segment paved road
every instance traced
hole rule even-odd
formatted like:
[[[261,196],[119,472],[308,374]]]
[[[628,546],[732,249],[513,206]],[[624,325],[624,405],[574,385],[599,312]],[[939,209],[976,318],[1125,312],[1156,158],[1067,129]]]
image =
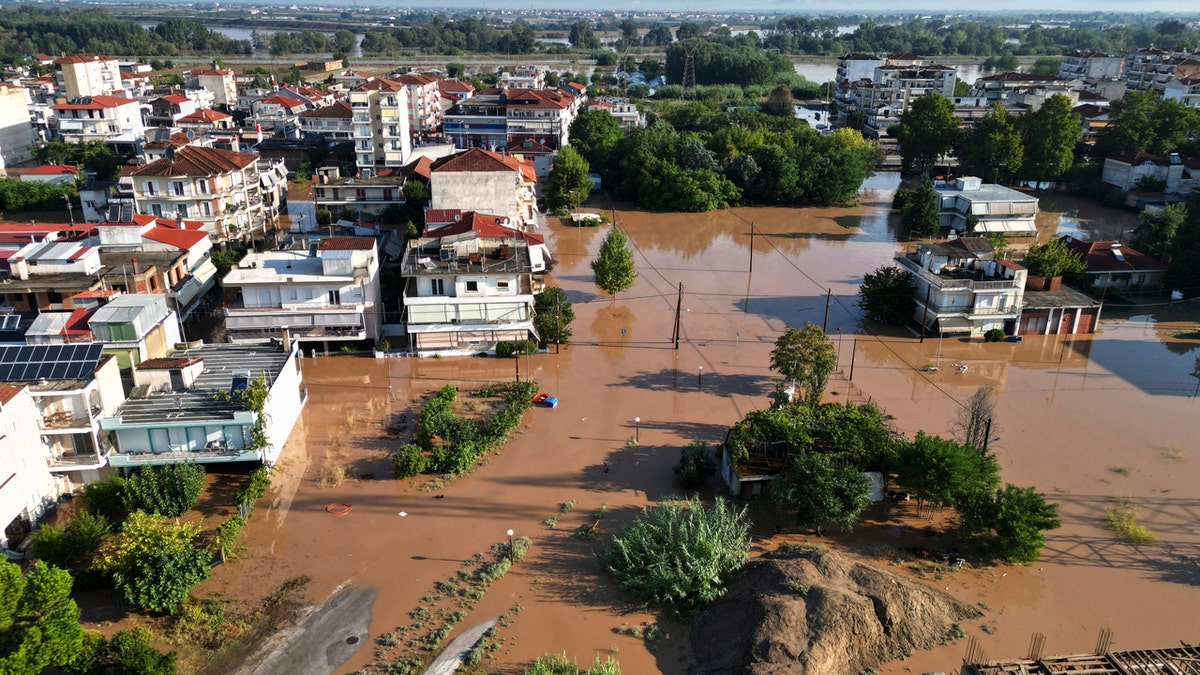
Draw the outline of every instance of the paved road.
[[[375,590],[347,588],[316,609],[303,623],[285,635],[272,646],[266,656],[242,669],[240,675],[328,675],[370,641],[369,625],[372,607],[377,595]]]
[[[485,633],[497,623],[497,618],[493,618],[465,631],[452,641],[440,655],[430,665],[423,675],[452,675],[462,663],[467,653],[481,640]]]

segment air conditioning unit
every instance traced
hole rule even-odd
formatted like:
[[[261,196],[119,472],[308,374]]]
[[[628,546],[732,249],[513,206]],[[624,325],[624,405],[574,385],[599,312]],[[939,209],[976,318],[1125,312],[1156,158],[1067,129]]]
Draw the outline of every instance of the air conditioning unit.
[[[452,245],[448,246],[443,246],[440,250],[440,259],[443,261],[456,261],[458,257],[457,249]]]

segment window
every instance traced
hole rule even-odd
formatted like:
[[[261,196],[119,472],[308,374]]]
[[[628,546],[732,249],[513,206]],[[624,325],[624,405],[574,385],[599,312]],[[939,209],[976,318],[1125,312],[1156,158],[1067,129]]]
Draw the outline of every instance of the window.
[[[163,213],[161,204],[151,204],[150,207],[151,213],[157,217],[162,217]]]
[[[197,183],[197,190],[198,194],[209,194],[209,185],[207,180],[198,180]]]
[[[445,295],[444,279],[439,278],[431,279],[432,295],[439,296]]]
[[[497,280],[496,285],[498,290],[507,291],[510,287],[510,282],[507,280]]]
[[[328,301],[330,305],[341,305],[340,290],[329,290],[328,293]]]
[[[129,323],[112,323],[108,325],[111,339],[115,341],[136,341],[138,337],[133,324]]]
[[[469,293],[474,293],[478,292],[478,281],[465,281],[465,291]]]
[[[143,190],[147,195],[152,196],[157,195],[157,184],[152,181],[146,181],[143,185]]]
[[[189,207],[185,204],[180,204],[177,208],[178,215],[183,218],[187,218],[189,215]]]
[[[175,196],[184,196],[185,194],[184,181],[171,181],[170,186],[171,194]]]
[[[208,202],[202,202],[198,205],[200,206],[200,211],[203,216],[212,216],[212,211],[211,204]]]

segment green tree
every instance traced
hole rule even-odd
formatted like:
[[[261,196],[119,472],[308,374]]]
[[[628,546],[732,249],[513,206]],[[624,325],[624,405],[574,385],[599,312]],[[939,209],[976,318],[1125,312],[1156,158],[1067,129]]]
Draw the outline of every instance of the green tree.
[[[34,546],[33,551],[37,558],[53,566],[65,569],[85,568],[90,565],[92,557],[111,533],[111,526],[105,518],[88,512],[74,514],[62,527],[45,524],[33,535]]]
[[[534,326],[540,338],[539,345],[543,348],[550,344],[568,344],[572,335],[571,323],[575,320],[575,314],[571,303],[565,292],[560,287],[548,287],[534,298]]]
[[[1162,209],[1154,210],[1143,210],[1139,216],[1139,224],[1133,235],[1139,249],[1156,257],[1168,264],[1174,260],[1179,249],[1180,234],[1187,231],[1189,208],[1183,204],[1171,204]]]
[[[587,161],[571,146],[562,147],[554,160],[552,169],[547,177],[546,183],[549,205],[553,208],[577,208],[590,194],[592,184],[588,176],[590,168]]]
[[[587,21],[577,21],[572,25],[569,35],[569,41],[571,45],[577,48],[588,50],[600,48],[600,41],[594,34],[591,22]]]
[[[781,375],[785,380],[789,380],[802,391],[801,400],[811,407],[819,405],[830,375],[837,368],[837,352],[833,343],[821,328],[809,322],[802,328],[789,327],[777,340],[771,353],[770,368]]]
[[[137,626],[130,629],[119,631],[109,641],[100,633],[89,632],[86,636],[83,651],[66,669],[77,675],[109,675],[113,673],[128,675],[175,675],[177,656],[175,652],[163,653],[152,647],[153,634],[148,628]]]
[[[954,115],[955,107],[953,102],[935,92],[929,92],[916,99],[902,116],[899,122],[889,127],[889,133],[899,140],[905,170],[914,170],[924,173],[932,169],[942,156],[950,152],[957,144],[959,133],[958,119]]]
[[[1073,166],[1075,149],[1082,137],[1079,115],[1073,112],[1070,99],[1060,94],[1056,94],[1045,101],[1038,109],[1028,112],[1020,118],[1018,126],[1021,132],[1024,149],[1024,155],[1019,175],[1027,179],[1037,181],[1056,181]]]
[[[703,487],[716,472],[717,468],[712,452],[704,441],[694,440],[682,449],[679,463],[673,468],[673,472],[679,485],[685,490],[691,491]]]
[[[461,79],[465,74],[465,64],[454,62],[447,63],[447,71],[448,77],[455,79]]]
[[[595,276],[597,286],[612,296],[630,288],[637,276],[632,253],[628,247],[628,241],[624,233],[614,224],[602,243],[597,258],[590,263]]]
[[[901,189],[897,191],[893,205],[900,210],[902,226],[911,233],[919,236],[930,237],[936,235],[940,227],[939,207],[940,199],[928,175],[923,175],[917,188],[910,190]]]
[[[1036,492],[1033,488],[1021,488],[1007,483],[1004,488],[992,494],[982,493],[963,506],[963,529],[969,533],[986,535],[986,546],[993,554],[1011,563],[1029,563],[1037,559],[1045,545],[1045,531],[1056,529],[1062,525],[1058,515],[1058,504],[1046,502],[1044,494]]]
[[[45,667],[70,663],[83,648],[84,633],[79,624],[80,615],[77,605],[71,597],[72,578],[68,572],[39,561],[24,575],[16,564],[0,561],[0,673],[7,675],[38,675]]]
[[[348,53],[353,52],[358,45],[358,40],[353,32],[343,29],[335,32],[332,39],[333,46],[333,50],[337,52]]]
[[[133,473],[128,480],[125,491],[126,505],[131,509],[138,509],[163,516],[174,517],[181,516],[195,506],[203,490],[205,482],[205,470],[201,465],[188,462],[157,467],[145,466]]]
[[[847,530],[851,529],[864,508],[870,503],[871,489],[870,479],[849,463],[817,452],[803,452],[794,456],[788,469],[768,484],[766,499],[779,513],[801,527],[815,529],[818,536],[823,536],[825,526],[832,522]]]
[[[871,320],[893,325],[902,325],[912,318],[915,307],[915,285],[913,275],[909,272],[894,265],[882,265],[872,272],[866,273],[859,291],[858,305]]]
[[[135,553],[123,568],[113,574],[114,587],[131,606],[147,611],[174,613],[193,586],[207,579],[212,561],[212,552],[189,546],[185,548],[158,547]]]
[[[1157,94],[1153,90],[1138,91],[1129,91],[1120,99],[1112,102],[1108,124],[1099,134],[1092,150],[1093,156],[1099,158],[1117,157],[1150,150],[1156,139],[1156,130],[1152,117],[1158,102]]]
[[[1151,115],[1151,122],[1154,128],[1154,138],[1148,149],[1152,153],[1165,157],[1175,152],[1185,150],[1189,143],[1195,143],[1200,136],[1200,111],[1175,99],[1164,99],[1158,101]]]
[[[1006,108],[1000,102],[991,104],[988,114],[974,123],[964,134],[955,151],[960,163],[960,171],[965,175],[978,176],[997,183],[1008,182],[1020,170],[1024,155],[1024,148],[1020,132]]]
[[[782,117],[790,117],[794,116],[792,90],[785,84],[779,84],[771,90],[766,100],[760,107],[760,112],[770,115]]]
[[[749,552],[748,523],[744,509],[738,509],[719,497],[711,507],[694,500],[688,509],[677,501],[666,501],[644,509],[612,539],[603,551],[603,563],[619,584],[645,602],[665,607],[686,618],[721,596],[729,579],[747,561]]]
[[[994,457],[950,439],[927,435],[921,430],[914,439],[897,442],[893,467],[899,484],[913,491],[918,498],[918,511],[925,504],[937,507],[958,507],[995,489],[999,483],[999,467]]]
[[[570,139],[572,147],[579,152],[592,168],[602,173],[610,166],[610,154],[624,134],[614,116],[602,110],[587,110],[580,113],[570,125]]]
[[[243,253],[227,248],[225,249],[214,249],[211,253],[210,258],[216,268],[219,277],[223,277],[239,262]]]
[[[1086,271],[1086,264],[1080,254],[1070,249],[1062,239],[1053,239],[1045,243],[1032,246],[1026,253],[1022,263],[1029,271],[1029,275],[1046,277],[1078,275]]]
[[[1063,59],[1052,57],[1040,57],[1035,61],[1030,72],[1035,75],[1058,76]]]

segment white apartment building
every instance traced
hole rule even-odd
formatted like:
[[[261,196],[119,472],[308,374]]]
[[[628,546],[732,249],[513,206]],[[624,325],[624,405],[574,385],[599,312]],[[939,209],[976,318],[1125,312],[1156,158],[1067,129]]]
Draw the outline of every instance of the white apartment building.
[[[196,70],[184,72],[184,76],[188,81],[188,86],[207,90],[213,93],[214,97],[213,105],[231,107],[237,106],[238,94],[233,71],[229,70],[211,69],[213,70]]]
[[[81,143],[93,141],[132,143],[141,140],[145,133],[140,101],[133,99],[104,95],[91,95],[72,99],[54,106],[59,135],[68,143]]]
[[[278,250],[247,254],[223,280],[223,286],[238,293],[239,299],[225,306],[225,325],[230,342],[258,341],[287,332],[292,340],[308,343],[331,343],[369,340],[373,342],[380,336],[380,312],[379,254],[374,237],[329,237],[318,241],[314,239],[306,250]]]
[[[395,81],[386,79],[375,79],[350,90],[349,99],[352,110],[353,138],[356,156],[356,166],[361,177],[368,178],[376,173],[377,167],[398,168],[408,163],[412,145],[407,86]]]
[[[924,65],[920,58],[910,54],[889,56],[884,65],[875,67],[871,79],[862,79],[846,82],[845,92],[839,100],[839,121],[844,124],[852,111],[862,111],[868,131],[876,135],[881,135],[905,113],[916,99],[930,92],[935,92],[946,98],[953,98],[957,69],[951,66],[936,64]]]
[[[574,120],[577,107],[577,98],[564,90],[530,89],[509,88],[506,92],[506,109],[508,144],[519,143],[528,138],[555,150],[569,144],[570,125]]]
[[[31,122],[29,106],[33,103],[29,91],[24,87],[17,87],[6,84],[0,84],[0,171],[14,165],[32,160],[32,147],[37,138],[37,130]]]
[[[54,62],[59,71],[61,89],[68,99],[93,96],[105,96],[124,89],[118,60],[111,57],[85,53],[59,59]]]
[[[1200,76],[1174,79],[1164,85],[1163,98],[1179,101],[1185,105],[1194,108],[1200,108]]]
[[[1027,270],[1011,261],[994,259],[994,249],[985,237],[964,237],[939,243],[919,245],[915,252],[895,254],[897,265],[913,274],[916,305],[913,318],[934,332],[943,334],[962,333],[977,336],[997,327],[1012,335],[1023,304]]]
[[[1107,53],[1078,50],[1069,54],[1065,54],[1059,70],[1059,77],[1068,80],[1080,80],[1089,84],[1120,79],[1123,73],[1125,60],[1123,56],[1118,56]]]
[[[329,106],[319,108],[302,113],[299,117],[299,121],[302,132],[306,135],[318,134],[331,141],[345,141],[354,139],[353,113],[350,103],[342,100]]]
[[[415,136],[422,137],[436,134],[442,123],[441,97],[438,78],[432,75],[418,74],[407,74],[392,78],[406,87],[408,108],[410,117],[410,130]]]
[[[138,211],[160,217],[193,219],[201,222],[205,231],[219,241],[235,238],[265,230],[267,212],[256,155],[189,145],[169,152],[167,156],[135,169],[121,179],[130,183]]]
[[[27,384],[12,385],[0,383],[0,479],[0,551],[18,550],[24,539],[62,492],[62,484],[49,470],[48,463],[40,447],[39,416]]]
[[[936,184],[934,188],[939,197],[939,214],[940,226],[964,233],[969,229],[970,220],[974,218],[975,224],[972,232],[976,234],[996,234],[1026,236],[1036,234],[1036,218],[1039,202],[1037,197],[1001,185],[985,184],[978,177],[961,177],[948,182]]]

